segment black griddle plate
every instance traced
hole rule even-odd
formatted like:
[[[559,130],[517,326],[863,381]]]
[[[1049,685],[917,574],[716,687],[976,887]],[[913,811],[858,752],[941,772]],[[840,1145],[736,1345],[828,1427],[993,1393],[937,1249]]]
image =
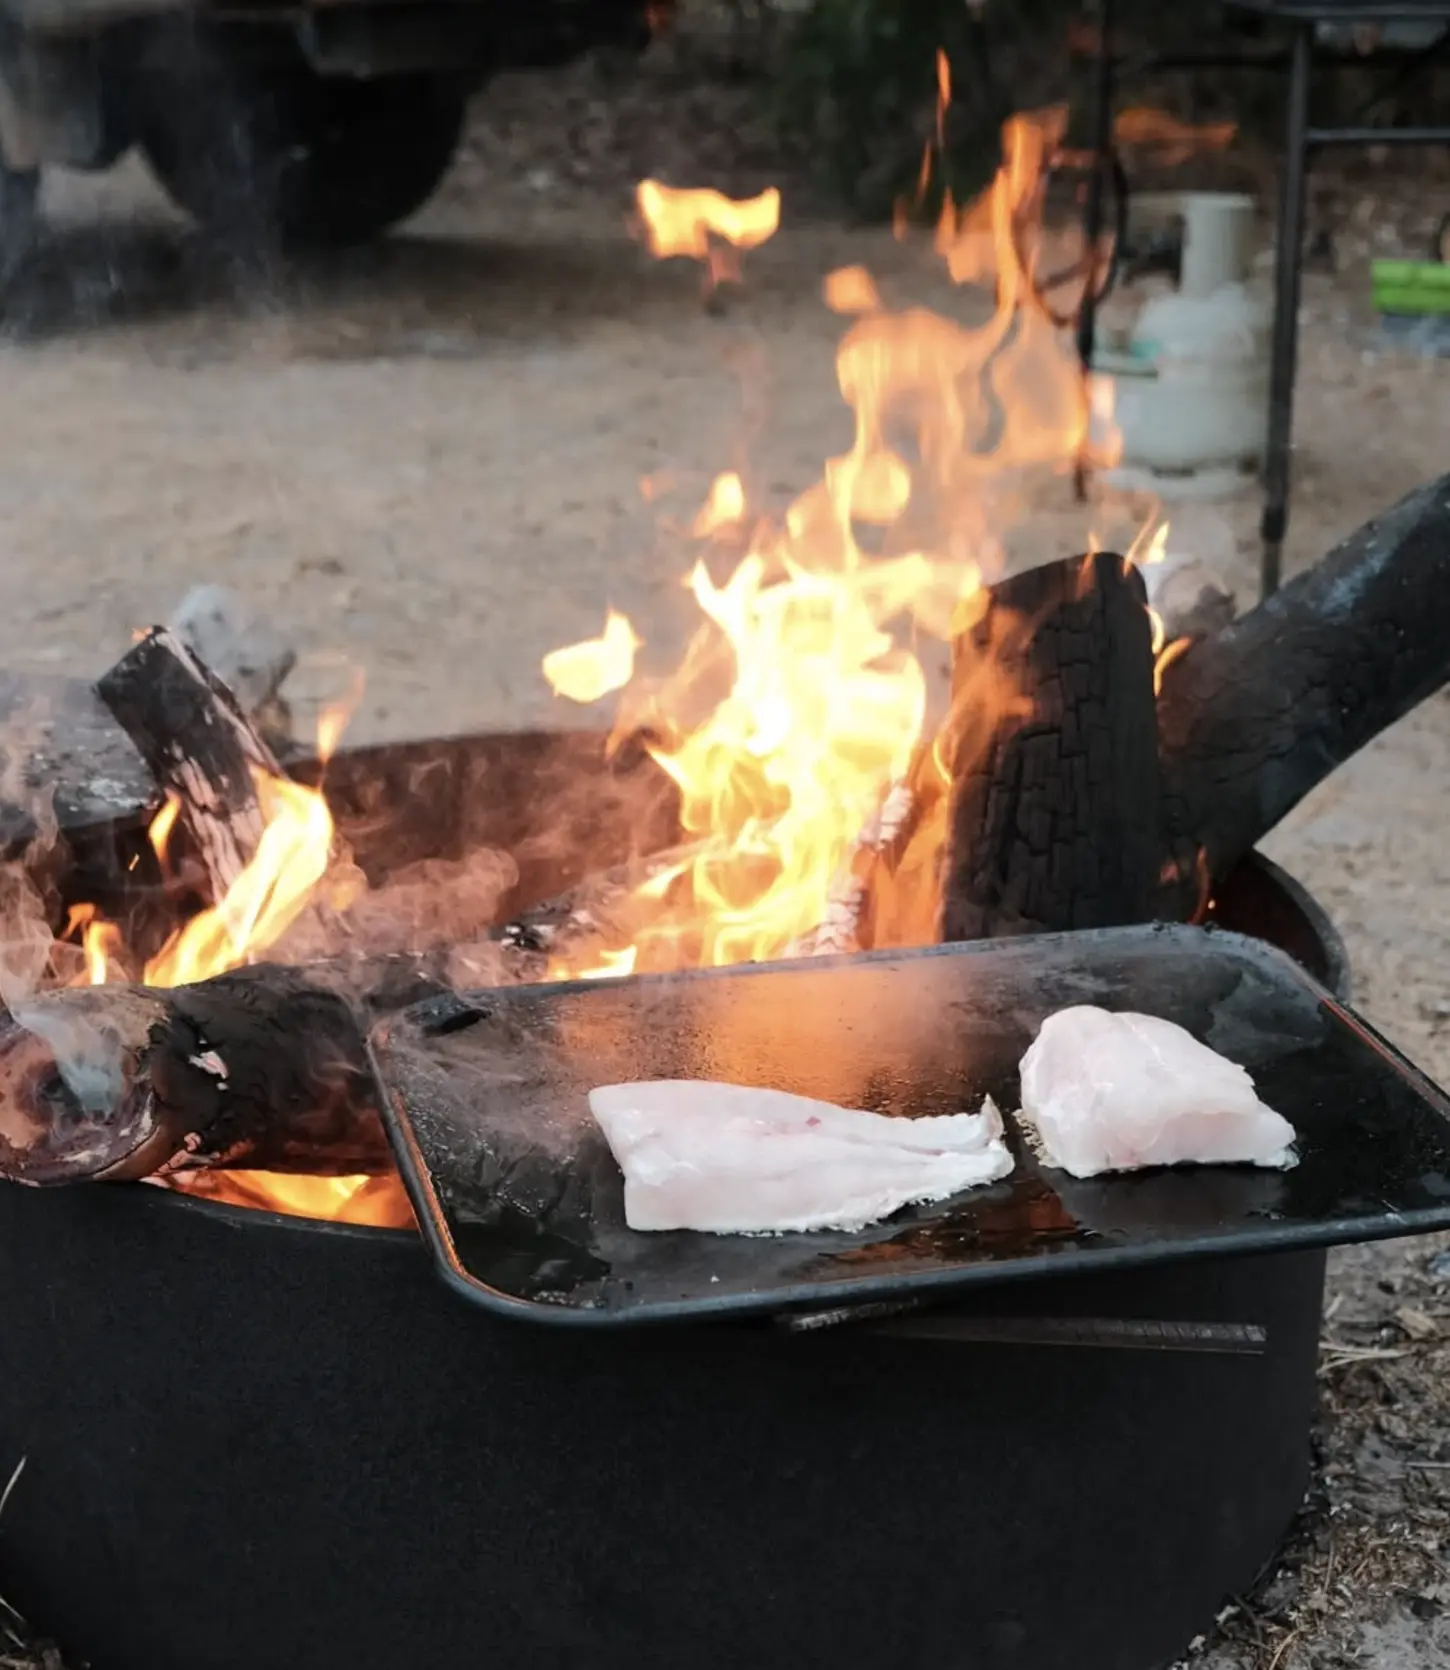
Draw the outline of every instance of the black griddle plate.
[[[449,1279],[477,1304],[547,1323],[614,1324],[941,1297],[969,1286],[1223,1254],[1347,1243],[1450,1228],[1450,1100],[1276,948],[1235,934],[1174,926],[1089,932],[679,975],[522,988],[428,1001],[379,1024],[370,1043],[391,1136],[420,1223]],[[1006,1113],[1017,1166],[1010,1178],[931,1206],[908,1208],[866,1231],[756,1237],[632,1232],[623,1221],[622,1177],[587,1108],[587,1091],[606,1082],[694,1077],[768,1086],[896,1116],[975,1111],[987,1092]],[[1286,1173],[1243,1167],[1185,1167],[1079,1181],[1038,1164],[1013,1126],[1019,1060],[1048,1013],[1084,1001],[1168,1018],[1252,1072],[1262,1098],[1296,1127],[1301,1163]]]

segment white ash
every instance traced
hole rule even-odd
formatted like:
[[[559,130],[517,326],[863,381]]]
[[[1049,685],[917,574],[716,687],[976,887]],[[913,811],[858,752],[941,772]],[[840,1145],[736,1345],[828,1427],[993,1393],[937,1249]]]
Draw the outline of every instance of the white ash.
[[[867,823],[857,843],[857,850],[879,851],[890,845],[900,834],[910,817],[914,807],[914,794],[904,781],[897,780],[891,787],[880,809]]]
[[[823,919],[813,930],[789,943],[783,954],[788,958],[819,956],[849,953],[859,949],[858,930],[861,910],[865,899],[865,886],[853,876],[849,876],[835,884],[828,898]]]
[[[861,860],[884,851],[897,839],[912,815],[915,803],[913,793],[904,781],[893,783],[880,807],[867,822],[850,851],[828,893],[823,918],[817,926],[788,944],[783,954],[786,958],[852,953],[861,949],[859,933],[861,915],[868,892],[859,868]]]

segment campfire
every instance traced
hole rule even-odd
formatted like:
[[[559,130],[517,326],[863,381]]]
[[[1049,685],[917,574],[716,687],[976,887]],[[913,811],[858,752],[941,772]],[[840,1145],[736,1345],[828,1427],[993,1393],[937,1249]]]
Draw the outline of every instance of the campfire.
[[[1059,111],[1009,122],[998,177],[978,204],[944,207],[934,248],[982,305],[965,320],[888,306],[863,268],[826,275],[824,302],[849,320],[836,365],[854,439],[779,518],[764,514],[747,471],[721,473],[680,518],[699,629],[674,668],[613,608],[596,637],[546,655],[541,675],[571,704],[612,703],[612,728],[346,751],[334,712],[305,759],[281,753],[183,632],[153,628],[88,692],[63,694],[38,741],[9,730],[0,1041],[0,1175],[37,1188],[4,1191],[14,1374],[0,1394],[0,1433],[40,1452],[9,1508],[25,1589],[118,1663],[265,1663],[273,1624],[325,1666],[455,1660],[485,1641],[512,1662],[795,1666],[915,1661],[1135,1670],[1175,1653],[1274,1548],[1304,1490],[1325,1245],[1450,1222],[1450,1137],[1440,1097],[1344,1010],[1332,929],[1252,849],[1309,790],[1450,675],[1435,606],[1450,578],[1450,477],[1414,492],[1241,620],[1151,601],[1172,536],[1153,506],[1107,507],[1068,550],[1042,551],[1041,494],[1112,453],[1112,419],[1063,330],[1061,253],[1043,225],[1047,178],[1064,153]],[[708,1084],[714,1062],[769,1063],[850,1120],[908,1111],[979,1122],[990,1169],[975,1205],[807,1234],[635,1234],[600,1148],[563,1151],[550,1115],[614,1077]],[[1116,1178],[1052,1172],[1005,1153],[1000,1116],[949,1102],[984,1061],[1004,1097],[1030,1030],[1102,983],[1259,1049],[1268,1095],[1310,1108],[1316,1145],[1291,1173],[1225,1165]],[[743,204],[648,183],[637,201],[652,250],[699,260],[712,297],[777,225],[778,196]],[[642,1321],[690,1324],[604,1340],[598,1327]],[[1077,251],[1075,283],[1091,282],[1105,251]],[[885,1108],[831,1098],[870,1080]],[[457,1299],[536,1322],[505,1327]],[[425,1243],[450,1283],[423,1283]]]
[[[1012,541],[1044,481],[1111,452],[1111,424],[1042,290],[1045,186],[1063,150],[1061,111],[1009,121],[997,180],[976,205],[945,205],[934,241],[956,280],[995,295],[980,323],[887,308],[861,268],[828,275],[827,302],[854,317],[836,359],[855,438],[778,520],[756,512],[739,473],[720,474],[689,523],[700,552],[685,581],[703,619],[678,666],[663,675],[640,671],[641,638],[628,618],[611,610],[600,637],[547,655],[542,674],[564,699],[617,702],[610,753],[649,760],[675,796],[675,836],[509,922],[492,914],[513,885],[515,855],[486,851],[469,925],[447,899],[469,876],[441,872],[372,890],[335,830],[324,774],[346,715],[325,716],[312,783],[286,772],[229,691],[173,633],[148,633],[96,688],[152,775],[157,806],[134,874],[148,885],[116,915],[73,895],[43,955],[10,972],[3,1169],[28,1181],[144,1177],[217,1200],[380,1226],[412,1221],[372,1104],[360,1029],[399,990],[434,984],[593,980],[1033,932],[1208,917],[1217,885],[1293,804],[1340,760],[1441,683],[1447,669],[1416,620],[1445,560],[1445,489],[1417,493],[1240,623],[1208,636],[1177,635],[1149,605],[1143,575],[1162,559],[1168,531],[1153,509],[1138,507],[1122,545],[1024,568]],[[714,285],[777,227],[778,193],[743,204],[645,182],[637,203],[654,252],[695,256]],[[932,682],[933,656],[951,659],[949,688]],[[418,891],[435,894],[418,928]]]

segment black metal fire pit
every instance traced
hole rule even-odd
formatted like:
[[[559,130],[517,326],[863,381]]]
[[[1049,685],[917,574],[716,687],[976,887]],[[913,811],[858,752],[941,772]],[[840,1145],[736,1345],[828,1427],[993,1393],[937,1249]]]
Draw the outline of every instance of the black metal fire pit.
[[[0,1525],[0,1592],[94,1670],[387,1670],[456,1665],[829,1670],[926,1665],[995,1670],[1148,1670],[1175,1657],[1272,1555],[1300,1501],[1307,1477],[1324,1254],[1301,1251],[1015,1285],[932,1314],[962,1324],[926,1338],[867,1321],[797,1333],[761,1320],[602,1335],[535,1328],[480,1313],[446,1290],[414,1234],[320,1225],[206,1203],[141,1185],[0,1193],[4,1374],[0,1378],[0,1478],[26,1459]],[[499,839],[500,778],[578,753],[578,745],[537,738],[354,758],[335,778],[339,806],[377,873],[433,847]],[[1273,940],[1340,993],[1345,967],[1333,928],[1288,877],[1253,858],[1219,892],[1224,925]],[[585,798],[590,845],[619,845],[624,793]],[[512,832],[544,892],[546,831]]]

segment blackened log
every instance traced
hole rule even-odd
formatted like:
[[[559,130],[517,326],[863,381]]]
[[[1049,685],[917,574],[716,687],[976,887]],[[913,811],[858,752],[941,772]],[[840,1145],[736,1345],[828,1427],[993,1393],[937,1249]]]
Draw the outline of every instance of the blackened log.
[[[1163,818],[1166,841],[1178,882],[1163,914],[1184,915],[1194,894],[1221,877],[1336,767],[1450,679],[1450,634],[1445,625],[1450,588],[1450,475],[1410,494],[1237,622],[1195,646],[1164,670],[1158,714],[1164,785]]]
[[[114,828],[131,824],[160,805],[154,782],[132,743],[87,682],[51,675],[9,673],[0,668],[0,859],[15,856],[53,818],[57,834],[71,841],[93,834],[104,841]]]
[[[58,991],[31,999],[0,1021],[0,1176],[33,1184],[132,1179],[186,1167],[219,1166],[326,1174],[374,1174],[390,1169],[391,1162],[364,1050],[362,1014],[356,1004],[293,970],[261,965],[168,991],[122,986]]]
[[[97,693],[129,736],[161,787],[177,797],[180,820],[191,838],[205,873],[204,895],[211,904],[220,901],[256,853],[266,824],[256,787],[256,776],[282,777],[280,766],[227,687],[169,630],[157,626],[96,683]]]
[[[365,1033],[377,1017],[457,989],[529,984],[546,977],[546,956],[498,938],[423,953],[331,958],[297,969],[261,964],[170,990],[121,985],[53,990],[0,1013],[0,1177],[37,1184],[133,1178],[180,1168],[231,1168],[328,1174],[378,1174],[392,1169],[365,1058]]]
[[[941,875],[941,937],[950,940],[1119,925],[1151,918],[1161,859],[1152,634],[1141,576],[1118,556],[1102,553],[1030,570],[993,587],[984,614],[953,646],[953,707],[945,748],[951,791]]]

